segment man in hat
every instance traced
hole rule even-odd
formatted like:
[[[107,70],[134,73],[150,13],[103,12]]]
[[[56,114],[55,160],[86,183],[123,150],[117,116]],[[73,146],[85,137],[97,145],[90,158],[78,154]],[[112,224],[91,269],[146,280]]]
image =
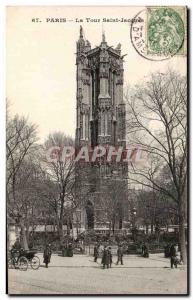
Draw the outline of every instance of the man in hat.
[[[16,250],[20,250],[21,248],[21,244],[19,240],[19,238],[17,238],[14,244],[12,249]]]
[[[117,251],[117,262],[116,264],[117,266],[120,261],[121,265],[123,265],[123,249],[121,245],[119,245]]]
[[[111,248],[109,245],[108,249],[109,261],[110,269],[112,266],[112,255]]]
[[[174,265],[176,269],[177,267],[177,262],[176,258],[177,256],[176,245],[174,244],[172,244],[170,248],[170,259],[171,269],[173,269]]]
[[[51,249],[51,245],[46,244],[46,247],[45,247],[43,256],[44,260],[43,262],[45,263],[45,267],[48,268],[48,264],[50,263],[51,257],[51,252],[52,254]]]
[[[105,267],[109,268],[110,261],[109,257],[110,259],[109,254],[109,252],[107,246],[104,246],[103,255],[102,254],[102,259],[101,263],[103,264],[103,269],[105,269]]]
[[[94,247],[94,262],[97,262],[97,260],[99,256],[99,245],[96,244]]]
[[[148,258],[149,258],[149,248],[147,243],[144,243],[143,250],[143,257]]]

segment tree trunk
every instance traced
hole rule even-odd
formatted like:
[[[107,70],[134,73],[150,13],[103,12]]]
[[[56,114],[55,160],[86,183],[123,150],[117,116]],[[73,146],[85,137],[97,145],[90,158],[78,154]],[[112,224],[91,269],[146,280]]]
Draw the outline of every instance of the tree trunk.
[[[111,222],[109,222],[109,237],[111,233]]]
[[[187,264],[187,254],[186,247],[185,232],[185,228],[184,224],[180,222],[179,227],[179,239],[180,247],[181,257],[184,264]]]
[[[149,229],[149,225],[147,224],[145,225],[146,229],[145,228],[146,232],[146,235],[148,235]]]
[[[70,236],[71,227],[70,224],[70,219],[68,215],[67,218],[67,235]]]
[[[28,245],[29,245],[30,234],[29,230],[29,226],[26,226],[26,231],[25,229],[26,235],[26,237]]]
[[[115,221],[113,219],[112,224],[112,229],[113,235],[114,237],[115,229]]]
[[[59,239],[61,244],[63,243],[63,223],[61,221],[57,221],[57,230]]]
[[[153,234],[154,230],[153,231],[154,225],[152,220],[151,223],[151,234]]]
[[[24,224],[22,223],[20,224],[21,228],[21,245],[24,250],[29,250],[28,245],[26,233]]]
[[[179,235],[180,251],[182,260],[184,264],[187,264],[187,254],[186,245],[185,228],[185,219],[184,202],[182,196],[181,199],[179,201]]]
[[[69,237],[70,233],[70,226],[68,222],[67,223],[67,234]]]

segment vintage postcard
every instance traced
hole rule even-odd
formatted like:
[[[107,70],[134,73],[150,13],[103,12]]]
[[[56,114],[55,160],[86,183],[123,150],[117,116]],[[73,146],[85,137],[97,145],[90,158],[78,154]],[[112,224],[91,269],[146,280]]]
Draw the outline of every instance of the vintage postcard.
[[[185,295],[189,294],[188,279],[188,220],[187,131],[187,6],[149,6],[143,7],[137,6],[7,6],[6,11],[6,114],[6,202],[7,224],[7,294],[12,295]]]

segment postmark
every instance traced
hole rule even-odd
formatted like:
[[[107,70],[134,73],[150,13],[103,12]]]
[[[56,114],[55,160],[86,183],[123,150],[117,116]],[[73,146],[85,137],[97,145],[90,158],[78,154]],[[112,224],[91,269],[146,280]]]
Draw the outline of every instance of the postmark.
[[[131,25],[130,32],[130,36],[132,44],[135,49],[138,53],[146,59],[151,60],[160,61],[168,59],[176,55],[186,55],[186,25],[185,23],[186,15],[185,7],[179,7],[175,8],[171,7],[147,7],[139,12],[134,18],[140,18],[142,22],[132,23]]]

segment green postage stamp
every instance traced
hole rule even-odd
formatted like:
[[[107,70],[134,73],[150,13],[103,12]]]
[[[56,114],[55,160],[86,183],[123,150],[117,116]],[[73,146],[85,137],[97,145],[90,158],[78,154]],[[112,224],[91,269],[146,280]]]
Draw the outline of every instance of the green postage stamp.
[[[146,35],[147,54],[154,55],[163,56],[184,55],[186,52],[185,46],[186,32],[186,7],[148,7],[147,10]]]

